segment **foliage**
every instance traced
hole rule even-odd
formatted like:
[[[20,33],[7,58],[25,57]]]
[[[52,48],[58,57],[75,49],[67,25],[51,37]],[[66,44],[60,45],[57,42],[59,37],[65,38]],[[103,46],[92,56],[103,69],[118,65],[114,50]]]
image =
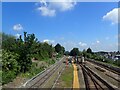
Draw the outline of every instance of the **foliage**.
[[[17,61],[15,60],[18,60],[19,56],[18,54],[11,52],[3,50],[2,55],[2,65],[3,63],[2,68],[2,79],[3,83],[2,81],[3,84],[10,82],[8,81],[12,81],[12,79],[14,79],[19,72],[20,68],[20,66],[19,66]]]
[[[47,51],[45,52],[47,53],[49,58],[51,58],[54,51],[53,47],[52,46],[52,45],[47,44],[49,43],[43,43],[42,46],[43,51]]]
[[[9,50],[10,52],[13,48],[14,43],[15,45],[15,37],[11,35],[3,33],[2,34],[2,49]]]
[[[113,62],[115,63],[112,64],[119,66],[120,68],[120,59],[119,59]]]
[[[24,77],[27,78],[31,78],[43,70],[44,70],[44,67],[43,66],[38,68],[37,65],[37,63],[32,63],[32,65],[30,69],[28,69],[30,70],[26,72],[21,74],[23,78]]]
[[[64,54],[65,50],[65,49],[62,45],[61,47],[61,54]]]
[[[120,60],[118,58],[118,60],[106,59],[105,58],[104,62],[107,63],[120,67]]]
[[[70,55],[73,56],[78,56],[79,54],[79,49],[78,48],[74,48],[70,51]]]
[[[47,59],[47,63],[50,65],[54,64],[55,62],[56,61],[52,59],[49,59],[48,61]]]
[[[34,57],[39,60],[47,59],[52,57],[52,55],[54,52],[54,47],[53,49],[52,45],[50,45],[47,43],[38,43],[40,42],[36,43],[36,45],[32,45],[31,50],[31,57],[34,58]]]
[[[19,59],[19,55],[15,53],[3,50],[2,53],[2,65],[3,63],[2,68],[3,71],[7,71],[12,70],[10,71],[15,71],[16,73],[19,72],[19,68],[20,68],[17,61],[15,61]]]
[[[92,51],[91,48],[88,48],[87,51],[87,53],[91,53],[92,55]]]
[[[114,60],[109,58],[105,58],[104,56],[91,52],[93,53],[90,53],[92,50],[87,50],[90,52],[88,53],[87,51],[83,50],[82,54],[83,54],[84,57],[92,59],[103,62],[107,63],[120,67],[120,60]]]
[[[16,76],[16,73],[13,71],[6,71],[8,72],[2,71],[2,85],[12,81]]]
[[[58,43],[55,47],[55,50],[57,53],[64,54],[65,50],[65,48],[59,44]]]
[[[15,42],[17,43],[14,45],[14,52],[20,55],[19,60],[17,60],[20,66],[21,66],[21,70],[20,71],[25,73],[25,72],[29,70],[32,64],[32,62],[30,56],[30,49],[35,39],[35,35],[33,34],[27,34],[27,32],[24,32],[24,40],[22,40],[21,34],[20,37],[18,39],[17,38]]]
[[[55,50],[58,54],[61,50],[61,46],[62,45],[58,44],[55,46]]]
[[[31,77],[32,76],[41,71],[42,70],[44,69],[42,68],[36,68],[38,67],[34,65],[32,61],[33,58],[37,60],[44,61],[50,65],[55,63],[55,60],[51,60],[50,61],[50,57],[52,59],[53,55],[55,52],[55,48],[51,45],[47,43],[45,43],[38,41],[38,40],[35,36],[35,34],[27,34],[27,32],[24,32],[24,34],[23,38],[21,34],[18,38],[15,38],[14,36],[3,33],[2,34],[3,39],[2,39],[3,59],[3,70],[2,74],[4,75],[3,78],[3,82],[2,82],[3,84],[7,83],[11,81],[15,78],[17,74],[22,73],[24,73],[26,76],[26,73],[29,73]],[[59,55],[62,56],[65,50],[64,47],[60,45]]]

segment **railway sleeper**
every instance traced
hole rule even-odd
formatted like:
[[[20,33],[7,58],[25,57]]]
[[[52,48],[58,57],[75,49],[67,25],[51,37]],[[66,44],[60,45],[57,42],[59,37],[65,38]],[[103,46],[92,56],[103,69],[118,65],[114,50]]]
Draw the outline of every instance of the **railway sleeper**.
[[[85,68],[89,71],[90,71],[93,76],[94,76],[101,82],[108,87],[108,89],[112,90],[116,90],[117,88],[116,86],[116,89],[112,87],[114,86],[111,86],[111,85],[106,82],[108,81],[103,80],[101,77],[94,73],[94,72],[84,65]]]

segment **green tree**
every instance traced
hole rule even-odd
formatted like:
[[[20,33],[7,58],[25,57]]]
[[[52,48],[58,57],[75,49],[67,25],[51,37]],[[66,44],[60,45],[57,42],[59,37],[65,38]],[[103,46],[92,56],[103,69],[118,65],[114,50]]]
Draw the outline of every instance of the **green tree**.
[[[49,58],[51,58],[54,51],[53,47],[51,47],[53,46],[48,44],[48,43],[43,43],[44,49],[45,51],[46,49],[47,54],[48,52]]]
[[[87,53],[91,53],[92,55],[92,51],[91,48],[88,48],[87,51]]]
[[[58,43],[55,47],[55,51],[58,53],[60,53],[62,49],[61,45],[59,44]]]
[[[61,48],[62,54],[66,53],[65,52],[65,49],[62,45]]]
[[[21,67],[21,72],[25,72],[24,73],[29,70],[32,64],[32,62],[30,56],[31,52],[31,48],[35,40],[35,35],[33,34],[27,34],[27,32],[24,32],[24,40],[22,40],[22,36],[21,36],[17,39],[16,40],[16,44],[14,46],[14,52],[20,55],[18,62]]]
[[[74,48],[70,51],[70,55],[73,56],[78,56],[79,54],[79,49],[78,48]]]
[[[7,50],[12,51],[14,46],[13,46],[15,43],[15,39],[17,39],[13,36],[8,34],[2,33],[2,49],[3,49]]]

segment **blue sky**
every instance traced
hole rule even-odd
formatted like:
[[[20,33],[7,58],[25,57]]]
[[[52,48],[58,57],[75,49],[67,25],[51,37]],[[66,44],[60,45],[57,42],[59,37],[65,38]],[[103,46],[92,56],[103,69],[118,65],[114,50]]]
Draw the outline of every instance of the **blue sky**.
[[[44,42],[52,43],[54,46],[57,42],[64,46],[66,50],[70,50],[74,47],[78,47],[81,50],[91,47],[94,51],[102,51],[100,50],[109,51],[115,51],[119,48],[117,48],[118,38],[117,40],[118,32],[118,25],[117,16],[118,4],[114,2],[86,2],[62,2],[64,3],[45,2],[45,0],[43,0],[43,2],[36,3],[32,2],[16,3],[5,3],[5,1],[2,5],[2,31],[6,33],[18,36],[19,34],[23,34],[24,31],[27,31],[29,33],[34,33],[38,39],[39,41]]]

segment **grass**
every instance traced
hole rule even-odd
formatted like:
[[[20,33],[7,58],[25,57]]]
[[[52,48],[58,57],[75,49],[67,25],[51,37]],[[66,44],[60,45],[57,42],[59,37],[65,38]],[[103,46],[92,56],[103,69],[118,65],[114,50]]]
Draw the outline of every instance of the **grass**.
[[[49,66],[55,63],[55,61],[51,59],[42,60],[45,62],[42,65],[39,65],[39,61],[38,62],[33,62],[32,65],[31,69],[28,72],[25,73],[21,73],[20,76],[24,77],[24,78],[31,78],[36,75],[45,69],[47,67],[45,65],[48,65]],[[46,62],[46,63],[45,63]]]
[[[25,78],[31,78],[45,69],[44,68],[43,66],[39,67],[35,65],[38,63],[32,63],[32,67],[31,68],[28,72],[24,73],[21,73],[21,76]]]
[[[59,87],[64,87],[68,88],[72,87],[73,77],[73,69],[72,65],[66,68],[65,69],[61,75],[61,77],[59,79]]]

